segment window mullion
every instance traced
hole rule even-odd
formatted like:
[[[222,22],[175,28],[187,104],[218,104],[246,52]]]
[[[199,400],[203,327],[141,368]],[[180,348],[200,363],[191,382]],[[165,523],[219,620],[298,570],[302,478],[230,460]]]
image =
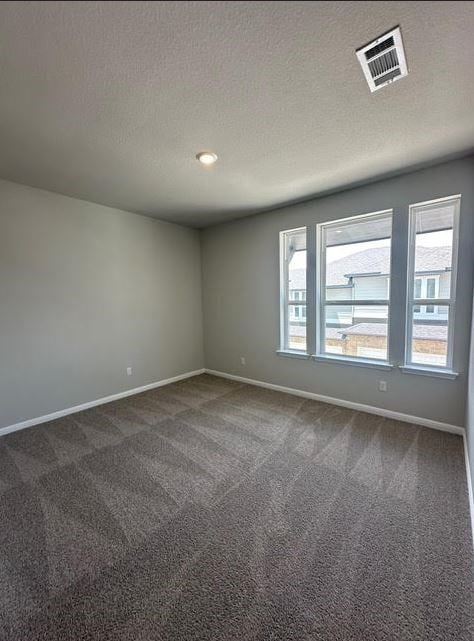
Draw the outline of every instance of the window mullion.
[[[419,298],[411,300],[412,304],[417,305],[429,305],[448,306],[453,304],[453,299],[451,298],[444,299],[438,298]]]
[[[365,299],[361,300],[353,299],[344,299],[338,300],[332,299],[326,300],[322,301],[324,306],[378,306],[376,305],[385,306],[391,305],[389,299]]]
[[[316,228],[316,237],[313,246],[315,250],[316,259],[315,264],[315,308],[316,312],[315,333],[315,354],[320,354],[324,352],[325,311],[325,307],[323,301],[325,298],[325,285],[326,275],[325,271],[326,260],[326,256],[324,240],[324,229],[319,224]]]
[[[317,320],[316,299],[316,225],[310,225],[307,228],[307,277],[306,303],[306,316],[307,338],[307,352],[313,355],[316,351],[316,324]]]

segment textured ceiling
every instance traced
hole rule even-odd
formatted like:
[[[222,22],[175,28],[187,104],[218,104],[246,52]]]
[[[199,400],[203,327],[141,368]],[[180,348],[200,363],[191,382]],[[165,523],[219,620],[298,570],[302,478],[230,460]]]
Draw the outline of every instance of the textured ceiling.
[[[0,7],[0,177],[97,202],[197,227],[233,218],[474,148],[474,2],[1,2]],[[356,58],[355,49],[400,23],[410,71],[408,77],[371,95]],[[220,157],[213,168],[202,168],[194,159],[197,150],[213,149]]]

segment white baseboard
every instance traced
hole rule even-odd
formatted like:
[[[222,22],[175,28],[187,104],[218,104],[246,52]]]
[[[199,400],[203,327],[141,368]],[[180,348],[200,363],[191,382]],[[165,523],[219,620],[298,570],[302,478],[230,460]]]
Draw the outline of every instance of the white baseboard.
[[[363,404],[305,391],[243,377],[214,370],[206,369],[207,373],[224,378],[270,389],[318,401],[343,407],[354,410],[378,415],[384,417],[409,423],[423,426],[464,436],[465,431],[463,427],[450,424],[426,418],[414,416],[394,411]]]
[[[199,369],[156,382],[152,383],[136,388],[131,389],[68,408],[57,411],[49,414],[34,418],[1,428],[0,429],[0,436],[23,429],[47,422],[75,413],[114,401],[159,387],[204,373],[206,369]]]
[[[464,450],[466,470],[468,490],[468,496],[470,512],[471,522],[471,533],[473,546],[474,548],[474,505],[473,484],[473,480],[471,476],[471,472],[467,440],[467,436],[465,433],[463,438],[464,444]]]

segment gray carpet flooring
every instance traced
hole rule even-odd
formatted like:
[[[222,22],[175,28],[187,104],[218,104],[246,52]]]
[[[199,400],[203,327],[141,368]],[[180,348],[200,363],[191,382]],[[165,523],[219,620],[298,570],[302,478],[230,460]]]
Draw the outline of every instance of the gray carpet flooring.
[[[457,436],[203,375],[0,438],[0,638],[6,641],[95,640],[105,641],[306,640],[335,641],[471,641],[473,626],[473,563],[462,439]]]

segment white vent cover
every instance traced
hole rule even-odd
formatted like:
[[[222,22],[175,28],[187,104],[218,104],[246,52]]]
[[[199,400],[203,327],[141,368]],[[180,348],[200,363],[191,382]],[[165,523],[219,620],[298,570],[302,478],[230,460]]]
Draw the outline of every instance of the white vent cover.
[[[378,38],[372,42],[356,51],[356,53],[371,91],[371,93],[407,75],[408,71],[403,46],[400,28],[396,28]]]

